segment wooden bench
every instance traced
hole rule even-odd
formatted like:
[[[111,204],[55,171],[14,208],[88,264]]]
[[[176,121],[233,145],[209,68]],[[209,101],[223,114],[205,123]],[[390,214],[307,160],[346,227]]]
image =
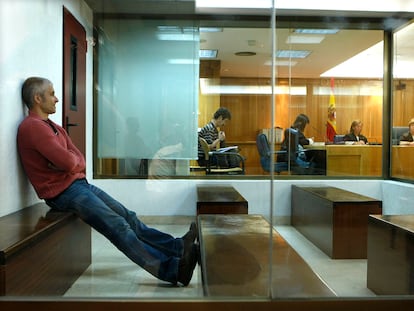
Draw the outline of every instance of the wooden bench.
[[[261,215],[198,215],[198,222],[201,258],[202,279],[204,295],[214,297],[252,297],[261,298],[265,297],[278,298],[301,297],[332,297],[336,294],[319,278],[302,258],[282,237],[275,229],[270,230],[270,225]],[[272,233],[272,259],[269,253],[271,231]],[[269,284],[271,279],[271,289]]]
[[[367,270],[367,287],[378,295],[414,295],[414,215],[370,215],[368,225],[368,247]]]
[[[329,256],[334,259],[360,259],[367,258],[367,236],[368,218],[369,214],[382,214],[382,201],[334,187],[301,187],[293,185],[291,196],[292,224],[297,230]]]
[[[248,202],[234,187],[230,186],[212,186],[199,185],[197,188],[197,215],[202,214],[248,214]]]
[[[72,213],[52,212],[45,203],[39,203],[28,207],[0,218],[0,296],[26,296],[41,295],[46,296],[63,295],[66,291],[91,263],[91,228]]]

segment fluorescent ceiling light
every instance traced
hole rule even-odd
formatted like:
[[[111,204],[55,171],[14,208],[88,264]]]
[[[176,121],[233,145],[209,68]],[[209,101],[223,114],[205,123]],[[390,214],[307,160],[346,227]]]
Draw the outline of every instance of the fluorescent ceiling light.
[[[317,44],[321,43],[324,39],[326,37],[322,36],[306,36],[296,35],[292,35],[288,37],[286,41],[287,44]]]
[[[195,59],[169,59],[168,62],[168,64],[179,65],[199,65],[199,60]]]
[[[203,7],[206,8],[270,8],[272,5],[272,0],[257,0],[253,1],[249,0],[196,0],[196,7],[199,8]]]
[[[349,0],[345,1],[333,0],[329,1],[323,0],[277,0],[279,1],[274,1],[276,10],[281,9],[311,10],[342,11],[356,11],[379,12],[414,12],[414,2],[405,0],[382,1],[374,0]],[[226,8],[253,9],[271,9],[273,1],[271,0],[207,0],[195,0],[195,5],[196,9],[201,9],[205,8],[214,9]]]
[[[311,52],[312,51],[304,50],[278,50],[276,53],[276,57],[281,58],[306,58]]]
[[[223,32],[223,28],[213,27],[200,27],[199,30],[201,32],[207,33],[218,32]]]
[[[158,40],[163,41],[199,41],[199,37],[193,34],[162,34],[158,33],[157,36]]]
[[[383,82],[379,81],[370,85],[358,87],[354,86],[335,86],[334,92],[335,96],[354,96],[358,95],[363,96],[382,96],[383,94],[382,83]],[[329,96],[332,92],[331,86],[327,87],[319,86],[314,86],[312,94],[319,95]]]
[[[157,36],[158,40],[167,41],[199,41],[198,30],[196,27],[167,26],[157,26]]]
[[[202,58],[216,58],[218,53],[218,50],[210,50],[206,49],[202,49],[200,50],[199,51],[199,57]]]
[[[200,78],[200,90],[202,94],[222,94],[255,94],[268,95],[272,94],[272,89],[270,85],[219,85],[212,83],[210,83],[210,79],[206,78]],[[306,86],[274,86],[274,94],[289,94],[293,96],[303,96],[307,94],[307,90]]]
[[[287,60],[287,61],[276,60],[275,63],[276,66],[290,66],[292,67],[296,65],[298,63],[295,61],[291,61]],[[267,61],[266,61],[264,65],[268,66],[272,66],[272,64],[271,60]]]
[[[339,29],[309,29],[303,28],[305,29],[296,29],[295,28],[294,33],[301,34],[320,34],[324,35],[331,34],[335,34],[339,32]]]

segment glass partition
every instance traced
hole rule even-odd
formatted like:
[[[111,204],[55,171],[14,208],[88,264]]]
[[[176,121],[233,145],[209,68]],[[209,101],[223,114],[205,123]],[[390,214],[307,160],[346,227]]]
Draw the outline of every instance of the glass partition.
[[[254,24],[246,16],[237,21],[223,17],[215,20],[166,18],[162,20],[123,16],[119,18],[101,16],[96,19],[97,35],[97,120],[95,177],[154,178],[167,177],[244,178],[269,176],[272,169],[277,173],[277,178],[295,175],[382,177],[382,95],[383,34],[381,30],[333,28],[326,25],[302,28],[291,25],[287,28],[279,27],[275,30],[275,68],[276,78],[272,84],[272,35],[269,21],[261,15]],[[209,161],[201,162],[206,156],[198,140],[205,126],[214,120],[214,114],[220,107],[229,109],[232,118],[217,128],[226,135],[220,147],[236,147],[223,154],[216,153],[217,145],[212,144],[215,138],[208,142]],[[289,139],[286,130],[293,126],[299,115],[306,115],[306,121],[299,131],[299,143],[293,148],[287,147]],[[275,142],[274,151],[282,150],[274,159],[278,164],[272,168],[268,165],[270,158],[263,149],[270,142]],[[257,144],[261,133],[265,135],[264,145]],[[241,156],[235,159],[234,151]]]
[[[97,233],[93,233],[93,263],[65,294],[62,300],[102,300],[106,304],[120,303],[131,308],[144,302],[162,306],[166,301],[174,303],[214,303],[211,308],[225,309],[227,302],[239,303],[240,309],[257,307],[271,309],[276,302],[308,305],[315,302],[324,302],[343,309],[340,302],[359,302],[410,299],[413,291],[411,235],[396,230],[414,230],[412,223],[396,217],[397,228],[388,231],[389,218],[383,222],[385,229],[374,227],[370,237],[378,249],[368,249],[367,214],[381,214],[378,200],[370,200],[365,214],[357,212],[358,227],[349,235],[343,233],[356,228],[350,220],[348,205],[337,215],[328,190],[313,189],[313,193],[292,192],[294,183],[301,183],[342,186],[347,178],[359,185],[355,178],[376,179],[376,190],[382,188],[383,141],[391,139],[392,177],[411,180],[414,175],[403,165],[411,159],[409,144],[402,144],[400,137],[408,128],[414,113],[411,103],[414,91],[409,75],[398,73],[400,68],[413,69],[398,57],[410,40],[411,27],[404,28],[394,35],[395,58],[391,137],[384,137],[384,57],[383,24],[343,17],[335,22],[325,22],[325,17],[298,20],[296,15],[278,19],[274,8],[230,13],[226,10],[205,14],[191,10],[178,13],[169,7],[165,13],[151,12],[151,1],[141,1],[140,10],[128,12],[128,6],[116,13],[95,15],[94,86],[94,182],[110,179],[110,187],[120,198],[124,193],[122,187],[138,191],[132,194],[137,202],[150,202],[149,208],[155,208],[155,198],[168,191],[168,201],[194,205],[198,185],[225,186],[236,184],[254,204],[246,215],[211,213],[198,218],[201,247],[200,263],[189,286],[184,288],[162,282],[134,264]],[[178,236],[187,229],[187,221],[195,217],[156,211],[144,220],[149,225]],[[220,145],[205,152],[199,135],[210,122],[226,135],[216,133]],[[354,200],[364,203],[365,197],[334,192],[341,204]],[[341,252],[352,256],[337,257],[328,244],[341,235]],[[319,226],[315,243],[305,234]],[[235,165],[230,165],[235,151],[243,158]],[[304,219],[294,219],[293,201]],[[377,260],[374,266],[368,267],[368,251]],[[214,116],[221,108],[226,108],[232,115]],[[185,188],[183,197],[170,189],[175,187]],[[216,265],[207,271],[207,260],[218,260]],[[310,206],[320,207],[317,213],[305,213]],[[331,226],[335,217],[338,231],[334,234]],[[226,191],[218,187],[215,193],[220,197]],[[199,163],[200,153],[207,160],[213,161]],[[219,164],[224,153],[227,165]],[[234,192],[236,204],[243,200]],[[397,248],[402,251],[395,255],[391,248]],[[164,179],[152,184],[150,179],[159,179]],[[227,152],[216,148],[230,147]]]
[[[414,26],[411,24],[394,33],[394,45],[393,84],[392,88],[393,100],[392,117],[391,140],[391,177],[413,181],[414,177],[414,172],[412,163],[414,156],[414,149],[411,148],[414,134],[414,107],[412,103],[414,99],[414,87],[413,78],[414,62],[412,59],[413,47],[410,42],[414,35]]]

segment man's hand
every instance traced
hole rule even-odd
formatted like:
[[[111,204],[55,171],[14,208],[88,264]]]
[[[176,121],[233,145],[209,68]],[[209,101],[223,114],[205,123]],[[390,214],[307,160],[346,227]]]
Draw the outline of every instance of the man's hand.
[[[225,139],[225,135],[224,131],[220,131],[218,137],[220,141],[224,141]]]

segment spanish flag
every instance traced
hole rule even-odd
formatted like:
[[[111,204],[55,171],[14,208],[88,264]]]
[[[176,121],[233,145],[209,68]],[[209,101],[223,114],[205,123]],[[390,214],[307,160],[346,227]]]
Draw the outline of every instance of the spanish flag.
[[[336,108],[335,104],[334,87],[334,78],[331,78],[330,83],[331,84],[330,95],[328,111],[328,119],[326,125],[326,133],[327,141],[332,142],[333,142],[334,138],[334,137],[337,133],[336,132]]]

